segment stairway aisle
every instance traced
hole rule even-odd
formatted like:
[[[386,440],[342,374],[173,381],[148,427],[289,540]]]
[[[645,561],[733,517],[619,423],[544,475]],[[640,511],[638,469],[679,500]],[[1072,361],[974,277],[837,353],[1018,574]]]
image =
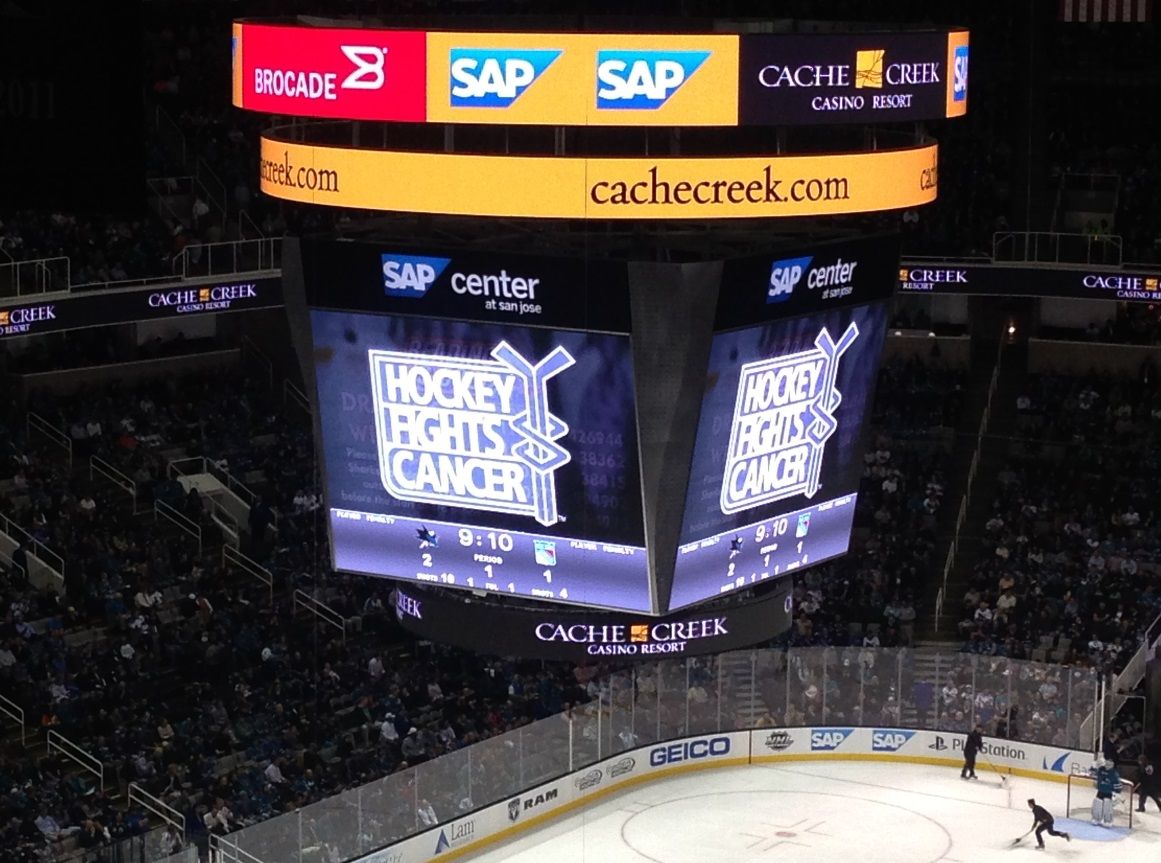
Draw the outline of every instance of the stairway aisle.
[[[1017,397],[1026,377],[1028,352],[1026,343],[1004,346],[996,391],[993,397],[989,427],[980,447],[980,458],[964,525],[960,535],[956,556],[949,574],[942,615],[939,621],[938,632],[931,626],[933,619],[925,620],[921,637],[938,641],[955,641],[958,637],[956,626],[961,618],[961,600],[967,588],[971,573],[976,564],[984,527],[991,514],[998,487],[998,474],[1006,459],[1015,427]],[[976,442],[974,436],[967,443],[966,457],[969,467]],[[959,497],[953,499],[957,511]]]

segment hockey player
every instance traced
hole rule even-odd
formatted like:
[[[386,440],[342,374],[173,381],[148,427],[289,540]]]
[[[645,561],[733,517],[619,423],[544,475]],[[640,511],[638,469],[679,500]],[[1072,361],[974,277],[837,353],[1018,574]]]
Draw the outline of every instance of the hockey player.
[[[1044,849],[1045,845],[1042,834],[1046,832],[1052,836],[1061,837],[1071,842],[1070,833],[1054,830],[1054,817],[1043,807],[1037,804],[1035,799],[1028,799],[1027,803],[1032,811],[1034,818],[1034,829],[1039,849]]]
[[[961,779],[977,779],[975,771],[975,764],[978,752],[983,748],[982,727],[978,722],[967,736],[964,746],[964,763],[961,773]]]
[[[1119,775],[1113,762],[1100,758],[1089,772],[1095,778],[1097,789],[1097,794],[1092,803],[1092,823],[1110,827],[1113,823],[1113,796],[1122,790],[1123,786]]]

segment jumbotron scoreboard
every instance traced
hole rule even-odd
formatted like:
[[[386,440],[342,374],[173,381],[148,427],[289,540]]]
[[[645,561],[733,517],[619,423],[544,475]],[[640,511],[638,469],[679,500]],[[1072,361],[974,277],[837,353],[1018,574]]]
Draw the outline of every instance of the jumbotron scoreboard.
[[[625,265],[588,265],[543,258],[403,252],[377,246],[321,243],[304,246],[328,505],[335,567],[344,570],[528,597],[647,612],[654,610],[645,540]]]
[[[666,320],[684,314],[655,283],[656,272],[602,259],[567,259],[315,239],[300,241],[300,291],[288,281],[288,303],[301,295],[316,395],[333,563],[336,569],[433,585],[648,614],[661,614],[781,577],[847,551],[854,515],[867,413],[885,334],[885,307],[897,274],[897,246],[881,237],[782,251],[690,269],[673,265],[677,292],[713,295],[706,320]],[[697,417],[683,426],[657,409],[656,392],[681,392],[673,416]],[[646,490],[661,488],[684,506],[652,506]],[[674,389],[674,379],[692,370],[694,385]],[[668,340],[657,340],[659,320]]]

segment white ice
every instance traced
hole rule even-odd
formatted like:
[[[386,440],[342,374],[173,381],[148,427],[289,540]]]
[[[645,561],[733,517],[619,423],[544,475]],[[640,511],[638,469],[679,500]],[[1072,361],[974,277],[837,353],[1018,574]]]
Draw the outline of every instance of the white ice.
[[[1116,841],[1063,840],[1045,835],[1046,852],[1039,851],[1031,834],[1014,848],[1011,841],[1025,833],[1033,822],[1026,800],[1034,797],[1061,821],[1065,816],[1066,785],[1011,776],[1005,784],[983,769],[977,782],[961,781],[957,769],[904,764],[845,762],[798,762],[779,765],[755,765],[686,774],[628,790],[468,858],[473,863],[633,863],[830,863],[983,863],[1049,856],[1078,863],[1107,860],[1122,863],[1157,863],[1161,858],[1161,816],[1151,801],[1147,814],[1134,813],[1134,832]]]

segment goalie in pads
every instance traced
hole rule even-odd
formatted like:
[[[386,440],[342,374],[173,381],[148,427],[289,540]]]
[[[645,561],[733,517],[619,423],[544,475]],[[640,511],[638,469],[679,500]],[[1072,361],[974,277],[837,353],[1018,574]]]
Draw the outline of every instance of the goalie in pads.
[[[1114,796],[1123,789],[1121,779],[1112,761],[1102,759],[1097,761],[1088,773],[1095,779],[1097,794],[1093,801],[1091,811],[1093,824],[1112,826],[1114,809]]]

